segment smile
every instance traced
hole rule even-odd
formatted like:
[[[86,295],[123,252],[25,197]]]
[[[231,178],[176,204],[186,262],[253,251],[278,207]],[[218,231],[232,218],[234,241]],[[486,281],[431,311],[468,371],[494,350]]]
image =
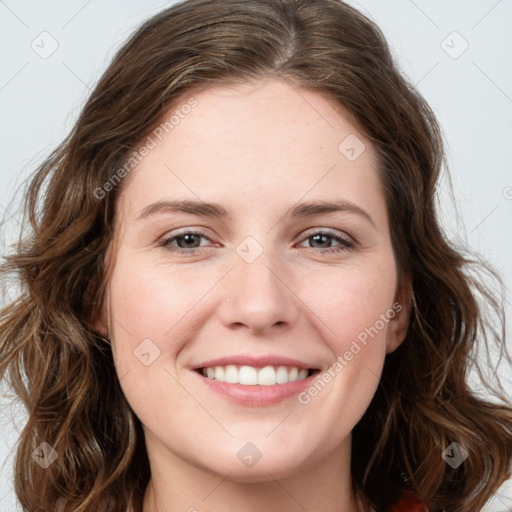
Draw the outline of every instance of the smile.
[[[246,365],[227,365],[206,366],[198,368],[193,372],[210,391],[234,404],[249,407],[265,407],[280,403],[286,399],[294,398],[312,384],[314,379],[320,374],[319,370],[280,365],[276,366],[267,365],[262,367],[258,367]]]
[[[274,366],[270,365],[260,368],[247,365],[225,365],[221,366],[204,367],[199,370],[203,376],[209,379],[224,383],[252,386],[256,385],[263,386],[269,386],[286,384],[292,382],[302,381],[312,374],[314,370],[309,370],[292,366]]]

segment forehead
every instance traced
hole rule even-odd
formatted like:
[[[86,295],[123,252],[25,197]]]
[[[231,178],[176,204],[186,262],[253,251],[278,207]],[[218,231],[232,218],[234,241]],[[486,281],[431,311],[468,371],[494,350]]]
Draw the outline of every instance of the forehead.
[[[128,203],[131,211],[136,214],[149,202],[168,197],[190,198],[219,202],[225,201],[240,205],[293,203],[303,198],[310,200],[343,198],[354,202],[383,201],[377,170],[377,158],[372,145],[350,122],[331,101],[319,93],[290,85],[283,81],[273,79],[265,82],[227,86],[217,86],[186,96],[174,105],[146,140],[147,150],[123,185],[121,203]]]

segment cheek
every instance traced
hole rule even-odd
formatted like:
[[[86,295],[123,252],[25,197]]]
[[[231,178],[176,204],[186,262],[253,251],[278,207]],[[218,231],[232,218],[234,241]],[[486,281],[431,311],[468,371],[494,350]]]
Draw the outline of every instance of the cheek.
[[[159,263],[152,265],[139,261],[135,255],[119,254],[112,277],[110,289],[113,336],[116,341],[115,356],[122,372],[128,371],[134,363],[133,353],[143,341],[149,339],[157,346],[164,359],[171,361],[181,349],[182,340],[191,339],[200,331],[202,322],[215,315],[215,286],[223,274],[222,269],[208,268],[205,264],[199,273],[197,265]],[[309,329],[316,328],[326,344],[330,347],[333,359],[351,349],[353,339],[359,341],[384,339],[386,330],[378,319],[390,309],[393,302],[396,277],[393,258],[391,254],[370,265],[331,267],[320,265],[304,267],[289,275],[294,294],[284,294],[285,300],[296,301],[295,307],[303,312],[304,325]],[[376,326],[380,336],[372,336]]]
[[[146,410],[150,415],[156,411],[155,400],[164,396],[181,396],[180,387],[171,377],[182,349],[200,330],[201,314],[204,309],[204,303],[200,302],[218,281],[218,277],[205,272],[200,276],[192,266],[159,264],[151,265],[146,262],[139,262],[136,256],[119,253],[109,287],[111,307],[111,339],[116,370],[123,389],[133,408],[138,411]]]
[[[310,286],[304,287],[301,296],[310,297],[310,303],[320,320],[317,324],[324,334],[323,339],[330,349],[333,361],[328,369],[321,373],[313,385],[299,397],[299,401],[305,406],[304,413],[320,417],[331,418],[337,423],[339,418],[343,418],[343,425],[351,427],[357,423],[369,404],[377,388],[386,354],[386,343],[390,325],[399,310],[394,302],[396,277],[394,270],[394,260],[388,258],[380,267],[376,266],[371,270],[341,269],[336,272],[330,272],[329,278],[323,280],[323,287],[317,279],[315,287],[309,279]]]
[[[121,384],[134,410],[144,412],[145,424],[159,423],[159,407],[155,407],[162,396],[174,395],[176,405],[191,402],[171,376],[179,361],[181,350],[194,341],[204,325],[213,317],[222,297],[216,297],[215,288],[226,269],[202,266],[200,273],[197,265],[159,263],[154,265],[140,262],[132,255],[119,254],[110,287],[114,359]],[[309,265],[290,273],[290,287],[294,293],[285,293],[286,300],[295,301],[295,305],[301,312],[299,325],[291,326],[292,329],[303,328],[320,344],[329,349],[332,362],[329,381],[319,386],[307,396],[311,402],[303,411],[320,409],[315,413],[328,418],[345,417],[347,426],[352,426],[364,412],[376,389],[385,355],[385,341],[388,324],[381,320],[381,315],[386,315],[393,303],[396,277],[392,255],[370,265],[351,266],[347,264],[330,268],[326,265]],[[325,399],[315,398],[321,392]]]
[[[140,338],[153,337],[157,340],[172,339],[171,333],[179,324],[180,328],[189,321],[188,314],[197,306],[199,301],[215,283],[215,279],[206,275],[199,276],[197,271],[183,265],[165,265],[161,263],[152,266],[146,262],[138,264],[137,258],[120,258],[111,280],[111,292],[112,314],[118,325],[116,331],[123,339],[128,333],[135,343]]]
[[[369,266],[338,268],[302,276],[297,282],[302,282],[300,296],[324,324],[323,332],[331,347],[336,354],[342,353],[350,348],[351,341],[359,338],[363,342],[369,331],[373,334],[372,338],[384,339],[389,323],[389,319],[395,316],[393,306],[396,284],[396,274],[394,270],[394,261],[391,255],[382,260],[379,265]]]

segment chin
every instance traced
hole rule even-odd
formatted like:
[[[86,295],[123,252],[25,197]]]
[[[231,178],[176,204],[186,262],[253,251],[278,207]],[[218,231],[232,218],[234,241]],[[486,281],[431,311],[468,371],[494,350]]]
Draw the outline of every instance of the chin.
[[[312,456],[305,460],[303,451],[299,457],[297,452],[293,453],[288,450],[279,452],[278,450],[269,448],[258,451],[255,446],[249,443],[245,443],[235,452],[234,456],[230,453],[218,457],[213,466],[210,461],[205,461],[202,469],[225,476],[231,481],[243,483],[253,483],[266,482],[291,476],[299,472],[298,467],[302,471],[314,463],[311,461]]]

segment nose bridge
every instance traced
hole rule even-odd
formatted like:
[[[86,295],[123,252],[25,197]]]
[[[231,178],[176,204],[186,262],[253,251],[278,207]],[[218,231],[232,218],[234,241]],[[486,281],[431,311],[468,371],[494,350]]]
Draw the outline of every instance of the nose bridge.
[[[297,305],[293,294],[286,285],[286,275],[278,251],[271,248],[265,248],[252,237],[247,237],[236,249],[233,258],[233,269],[228,275],[223,287],[222,307],[220,308],[222,320],[225,324],[242,324],[254,331],[261,332],[277,324],[281,325],[293,323],[297,317]]]
[[[276,268],[280,267],[277,261],[276,251],[266,249],[252,261],[248,261],[239,256],[234,269],[238,276],[238,290],[245,295],[250,294],[254,301],[259,295],[263,301],[267,301],[276,296],[282,294],[282,284],[276,275]]]

